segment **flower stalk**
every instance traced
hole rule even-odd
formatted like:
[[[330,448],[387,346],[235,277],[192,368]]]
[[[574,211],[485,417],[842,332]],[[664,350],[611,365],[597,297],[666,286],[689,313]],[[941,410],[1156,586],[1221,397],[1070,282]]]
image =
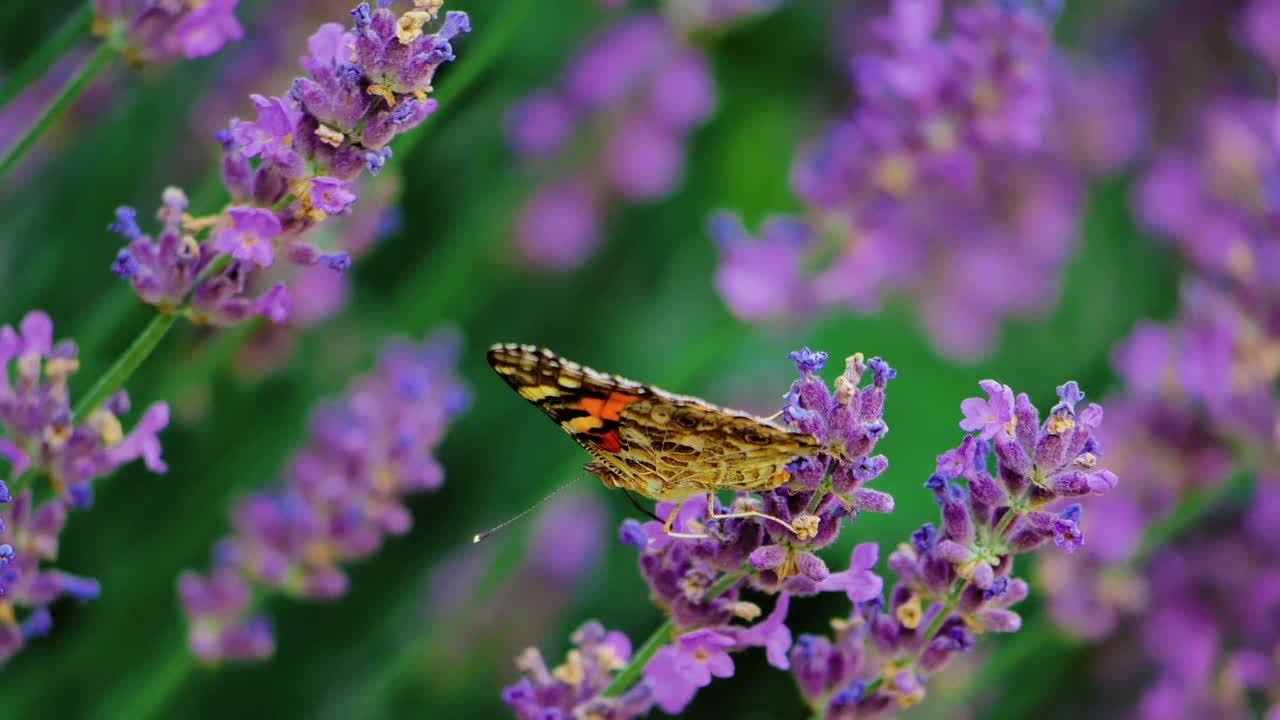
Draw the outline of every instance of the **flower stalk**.
[[[51,103],[27,132],[16,143],[6,150],[0,161],[0,180],[8,175],[17,164],[34,146],[39,139],[70,106],[74,101],[80,97],[94,80],[114,58],[117,52],[110,41],[101,43],[89,58],[63,87]]]

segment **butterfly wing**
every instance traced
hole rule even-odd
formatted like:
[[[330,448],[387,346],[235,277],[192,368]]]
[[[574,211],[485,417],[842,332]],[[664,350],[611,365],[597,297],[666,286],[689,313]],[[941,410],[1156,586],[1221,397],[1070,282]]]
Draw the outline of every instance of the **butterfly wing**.
[[[777,487],[789,477],[784,467],[793,457],[818,454],[822,448],[807,434],[778,426],[765,419],[594,370],[565,359],[548,350],[526,345],[502,344],[489,349],[488,362],[518,393],[538,407],[599,461],[590,469],[612,487],[622,487],[656,499],[677,499],[717,489],[761,491]]]

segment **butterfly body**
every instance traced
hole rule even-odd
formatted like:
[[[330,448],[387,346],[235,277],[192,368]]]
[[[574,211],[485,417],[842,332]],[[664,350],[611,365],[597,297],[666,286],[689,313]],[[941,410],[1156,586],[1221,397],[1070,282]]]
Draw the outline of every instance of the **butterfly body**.
[[[507,343],[493,346],[487,356],[492,367],[515,391],[543,411],[596,459],[585,467],[608,487],[631,491],[656,500],[678,502],[696,495],[722,490],[763,492],[777,488],[790,478],[785,465],[796,457],[818,455],[823,449],[811,436],[746,412],[720,407],[695,397],[681,395],[582,366],[536,346]]]

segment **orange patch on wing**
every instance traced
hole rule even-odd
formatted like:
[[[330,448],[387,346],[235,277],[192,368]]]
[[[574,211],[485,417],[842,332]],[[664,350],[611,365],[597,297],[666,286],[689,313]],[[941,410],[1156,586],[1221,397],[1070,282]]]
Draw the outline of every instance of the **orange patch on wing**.
[[[638,396],[615,392],[611,392],[607,398],[585,397],[580,400],[577,406],[592,416],[606,420],[616,421],[620,419],[620,414],[630,403],[640,400]]]

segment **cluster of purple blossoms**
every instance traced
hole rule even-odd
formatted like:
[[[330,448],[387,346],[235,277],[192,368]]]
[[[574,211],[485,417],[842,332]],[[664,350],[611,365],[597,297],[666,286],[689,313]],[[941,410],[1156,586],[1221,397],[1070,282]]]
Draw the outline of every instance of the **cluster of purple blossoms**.
[[[1274,449],[1280,440],[1280,400],[1274,387],[1280,372],[1280,329],[1275,320],[1280,309],[1280,236],[1275,229],[1280,216],[1272,188],[1280,176],[1280,154],[1268,138],[1268,107],[1259,101],[1230,100],[1206,105],[1191,143],[1162,151],[1142,178],[1135,197],[1139,218],[1175,245],[1192,271],[1183,282],[1180,312],[1170,324],[1141,323],[1116,348],[1113,360],[1125,390],[1111,402],[1116,414],[1104,438],[1128,479],[1125,490],[1099,503],[1097,511],[1114,519],[1105,535],[1092,544],[1085,563],[1045,563],[1042,569],[1054,617],[1073,633],[1092,638],[1106,637],[1124,618],[1143,615],[1152,597],[1149,578],[1133,571],[1144,529],[1174,511],[1185,496],[1224,484],[1241,463],[1259,470],[1279,464]]]
[[[1203,529],[1175,548],[1167,549],[1153,560],[1148,571],[1151,601],[1138,634],[1142,650],[1157,672],[1140,697],[1135,717],[1141,720],[1187,720],[1208,717],[1236,720],[1259,717],[1262,709],[1267,720],[1280,717],[1280,622],[1280,475],[1259,476],[1250,509],[1228,530]]]
[[[206,576],[186,572],[177,586],[190,627],[189,648],[203,663],[269,657],[274,647],[271,629],[265,618],[253,615],[254,588],[302,597],[326,598],[344,594],[349,581],[338,565],[373,554],[387,535],[401,535],[410,528],[411,516],[402,499],[408,494],[437,489],[443,481],[443,470],[431,455],[452,419],[466,407],[467,395],[452,371],[458,342],[450,333],[436,335],[419,346],[395,342],[383,352],[377,370],[355,382],[341,402],[320,406],[311,419],[308,444],[292,458],[280,489],[257,493],[238,503],[232,514],[235,535],[215,547],[211,572]]]
[[[289,291],[289,311],[287,321],[282,323],[264,323],[255,328],[253,337],[238,350],[234,366],[236,371],[247,376],[263,376],[279,371],[293,355],[302,331],[317,326],[338,314],[347,304],[351,295],[351,279],[346,273],[334,272],[324,265],[301,268],[291,266],[259,274],[252,283],[261,289],[286,281]],[[311,239],[318,245],[343,251],[354,261],[366,254],[375,243],[398,229],[400,217],[396,204],[401,186],[398,175],[391,171],[385,171],[378,181],[361,190],[361,202],[348,213],[316,228]]]
[[[579,266],[598,244],[602,219],[615,201],[650,202],[670,194],[683,173],[686,137],[712,114],[715,102],[713,81],[705,57],[684,40],[681,29],[663,16],[644,14],[622,19],[590,42],[575,56],[558,87],[538,90],[512,108],[508,121],[509,140],[519,154],[556,176],[537,190],[518,217],[516,235],[519,251],[529,264],[540,269],[565,270]],[[580,162],[581,153],[569,152],[580,137],[598,146],[588,162]]]
[[[863,510],[891,512],[893,498],[863,486],[888,468],[885,457],[870,454],[887,429],[882,418],[885,385],[896,373],[881,360],[851,356],[833,394],[817,376],[827,356],[805,350],[792,354],[801,375],[788,394],[782,417],[792,426],[814,435],[829,451],[823,458],[794,460],[789,483],[775,491],[737,498],[733,510],[760,510],[790,522],[796,533],[773,521],[752,517],[708,520],[704,503],[685,502],[675,527],[706,532],[706,539],[682,539],[664,534],[662,522],[624,521],[619,538],[640,550],[640,568],[656,605],[670,618],[660,645],[638,673],[628,666],[632,648],[626,638],[590,623],[577,632],[566,663],[549,671],[537,650],[529,649],[517,662],[525,676],[503,694],[519,718],[572,717],[635,718],[656,707],[678,714],[712,678],[734,675],[732,652],[763,646],[770,665],[794,673],[807,704],[827,718],[875,717],[922,700],[927,676],[943,667],[956,653],[970,650],[981,632],[1014,632],[1021,618],[1009,608],[1027,596],[1028,584],[1011,576],[1013,557],[1051,542],[1071,553],[1083,544],[1080,506],[1065,501],[1113,489],[1117,477],[1098,465],[1099,449],[1092,433],[1103,417],[1099,405],[1078,406],[1084,396],[1073,381],[1059,388],[1059,400],[1043,423],[1028,398],[990,380],[982,383],[990,398],[965,400],[961,428],[979,433],[938,458],[938,471],[926,482],[941,508],[941,528],[926,524],[888,558],[899,579],[884,600],[884,580],[874,572],[880,551],[874,542],[855,546],[847,570],[832,573],[815,551],[834,543],[844,520]],[[834,620],[835,639],[804,635],[795,641],[786,621],[792,599],[823,592],[844,592],[854,606],[848,617]],[[748,589],[777,596],[769,615],[742,595]],[[663,519],[676,508],[660,502],[657,514]],[[868,370],[872,382],[859,387]]]
[[[1240,18],[1238,31],[1241,37],[1241,44],[1249,48],[1280,81],[1280,41],[1273,30],[1280,25],[1280,0],[1253,0],[1246,8]],[[1274,147],[1280,151],[1280,103],[1277,103],[1273,112],[1270,128],[1270,134]]]
[[[298,238],[328,216],[346,214],[357,199],[351,183],[365,170],[378,175],[392,153],[388,145],[394,137],[419,125],[438,105],[428,97],[437,67],[455,58],[449,40],[470,29],[466,13],[449,12],[437,23],[440,2],[420,2],[399,17],[393,13],[390,0],[381,0],[376,10],[363,3],[353,11],[354,26],[349,30],[335,23],[322,26],[309,40],[309,54],[300,59],[306,75],[295,80],[286,98],[251,96],[257,111],[256,121],[235,120],[217,136],[223,147],[223,178],[233,202],[214,216],[194,217],[187,213],[187,197],[178,189],[167,189],[158,217],[162,227],[155,239],[143,234],[133,208],[121,208],[112,227],[130,241],[112,265],[116,273],[129,280],[143,300],[165,313],[179,312],[195,322],[224,326],[258,314],[283,323],[289,315],[290,298],[283,282],[252,298],[246,295],[254,271],[271,266],[280,254],[293,265],[344,272],[351,262],[348,252],[328,252]]]
[[[790,181],[806,209],[803,217],[766,219],[757,238],[751,238],[738,219],[721,213],[710,224],[722,257],[713,282],[731,311],[746,321],[764,321],[844,305],[861,312],[875,312],[887,292],[908,292],[934,344],[952,356],[972,357],[987,349],[1003,315],[1041,311],[1057,299],[1056,278],[1075,241],[1086,176],[1113,172],[1135,154],[1141,139],[1130,72],[1072,61],[1055,51],[1050,38],[1054,13],[1047,3],[981,0],[956,7],[946,20],[939,0],[894,0],[889,13],[870,22],[871,33],[852,58],[853,81],[859,101],[849,116],[831,127],[796,160]]]
[[[1073,381],[1058,388],[1059,400],[1043,423],[1025,393],[1015,397],[1009,387],[987,379],[981,385],[990,397],[965,400],[961,428],[978,433],[966,437],[960,446],[938,456],[937,472],[925,483],[940,507],[941,525],[925,524],[891,554],[887,564],[899,578],[884,601],[877,590],[871,597],[855,598],[850,616],[833,621],[834,637],[801,636],[791,651],[792,669],[805,700],[825,718],[875,717],[923,701],[927,677],[945,667],[956,654],[971,650],[984,632],[1016,632],[1021,626],[1020,616],[1009,608],[1028,596],[1028,582],[1013,576],[1013,556],[1028,553],[1050,542],[1071,554],[1084,544],[1081,505],[1070,500],[1107,493],[1116,485],[1116,475],[1098,465],[1098,445],[1092,434],[1103,418],[1099,405],[1077,406],[1084,397]],[[859,564],[855,550],[854,566],[870,568],[876,561],[872,552]]]
[[[157,435],[169,422],[168,405],[158,402],[147,409],[132,431],[125,433],[119,418],[129,410],[128,396],[122,391],[78,421],[73,414],[68,388],[68,377],[78,369],[77,348],[72,341],[53,342],[53,325],[46,314],[35,310],[25,316],[17,330],[6,324],[0,331],[0,424],[5,434],[0,440],[0,457],[9,463],[9,482],[0,481],[0,662],[16,653],[28,639],[48,633],[53,619],[46,607],[63,594],[85,601],[100,594],[97,581],[42,566],[57,559],[58,539],[69,509],[87,509],[93,502],[92,481],[109,474],[122,465],[141,458],[151,472],[166,472]],[[37,504],[32,482],[42,478],[53,491],[53,496]]]
[[[95,15],[94,33],[107,38],[121,36],[126,57],[141,62],[152,62],[205,57],[218,53],[227,43],[240,40],[243,36],[243,29],[234,14],[238,0],[92,0],[91,4]]]
[[[1147,663],[1134,662],[1131,643],[1104,643],[1102,652],[1124,655],[1123,663],[1146,677],[1121,676],[1119,683],[1148,682],[1138,701],[1135,718],[1280,717],[1280,671],[1274,651],[1280,641],[1280,558],[1276,533],[1280,493],[1280,398],[1276,383],[1280,376],[1280,244],[1276,184],[1280,177],[1280,151],[1274,141],[1271,101],[1231,98],[1197,102],[1190,132],[1156,155],[1138,185],[1133,204],[1142,223],[1176,248],[1187,266],[1178,315],[1169,324],[1141,323],[1115,348],[1114,363],[1124,389],[1108,402],[1113,411],[1104,437],[1113,463],[1127,477],[1123,490],[1096,503],[1093,517],[1100,522],[1081,563],[1044,562],[1038,570],[1054,618],[1071,633],[1098,641],[1116,635],[1125,622],[1134,625]],[[1253,479],[1246,510],[1222,508],[1215,519],[1151,558],[1145,530],[1177,513],[1187,499],[1212,494],[1238,473]],[[1247,9],[1237,25],[1246,44],[1267,60],[1276,58],[1271,22],[1280,5],[1260,0]]]

